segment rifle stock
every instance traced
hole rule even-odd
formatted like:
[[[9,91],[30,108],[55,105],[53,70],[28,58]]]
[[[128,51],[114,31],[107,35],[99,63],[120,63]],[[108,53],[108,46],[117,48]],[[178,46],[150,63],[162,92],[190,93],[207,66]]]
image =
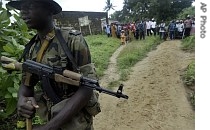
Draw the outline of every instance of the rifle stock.
[[[20,63],[15,60],[14,59],[3,56],[1,56],[1,61],[3,68],[11,70],[22,70],[22,63]]]

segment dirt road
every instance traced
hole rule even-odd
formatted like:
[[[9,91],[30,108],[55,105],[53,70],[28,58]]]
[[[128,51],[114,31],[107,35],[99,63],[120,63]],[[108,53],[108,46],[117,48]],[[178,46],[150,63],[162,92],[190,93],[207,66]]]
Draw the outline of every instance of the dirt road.
[[[119,99],[115,98],[105,94],[100,94],[100,100],[102,108],[102,112],[94,118],[94,126],[95,130],[195,130],[194,121],[194,112],[187,99],[185,89],[182,81],[180,76],[182,72],[194,58],[194,54],[184,52],[180,50],[180,41],[167,41],[158,46],[157,50],[150,52],[147,57],[143,60],[137,63],[132,69],[133,71],[130,76],[129,80],[123,83],[125,85],[124,92],[126,94],[129,96],[129,100]],[[116,71],[111,71],[113,66],[116,67],[115,65],[111,65],[108,69],[104,78],[102,78],[101,82],[105,87],[109,80],[107,75],[111,75],[117,77],[118,75]],[[112,56],[116,57],[118,53]]]

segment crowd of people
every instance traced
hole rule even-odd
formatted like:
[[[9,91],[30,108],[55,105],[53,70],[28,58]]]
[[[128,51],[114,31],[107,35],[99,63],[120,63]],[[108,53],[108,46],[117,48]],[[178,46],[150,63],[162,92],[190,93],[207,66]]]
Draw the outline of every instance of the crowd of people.
[[[115,23],[110,23],[112,24],[106,26],[105,31],[108,37],[114,37],[121,38],[121,42],[123,46],[124,45],[130,41],[134,40],[133,39],[139,40],[144,40],[145,38],[145,36],[154,36],[159,35],[160,38],[166,40],[168,37],[170,40],[177,39],[182,39],[189,36],[194,34],[195,28],[195,18],[188,15],[186,19],[172,20],[171,20],[169,24],[166,24],[166,22],[162,20],[159,24],[158,24],[154,18],[151,19],[137,20],[134,22],[129,23],[125,24]]]

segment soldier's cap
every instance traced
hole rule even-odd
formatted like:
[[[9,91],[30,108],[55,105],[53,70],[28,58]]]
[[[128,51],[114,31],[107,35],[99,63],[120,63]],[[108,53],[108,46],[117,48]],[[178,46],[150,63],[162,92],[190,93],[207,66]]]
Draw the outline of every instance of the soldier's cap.
[[[12,7],[18,10],[21,10],[21,5],[25,2],[30,2],[28,1],[35,2],[39,2],[43,3],[51,8],[51,10],[53,14],[54,15],[60,13],[62,10],[61,6],[56,2],[53,0],[14,0],[7,3],[7,4]]]

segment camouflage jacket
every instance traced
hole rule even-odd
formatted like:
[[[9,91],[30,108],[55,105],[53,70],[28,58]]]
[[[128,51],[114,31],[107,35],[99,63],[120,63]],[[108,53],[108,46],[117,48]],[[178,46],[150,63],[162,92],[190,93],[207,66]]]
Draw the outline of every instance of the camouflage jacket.
[[[69,31],[65,30],[61,30],[63,37],[67,43],[70,50],[78,67],[80,67],[88,64],[91,63],[91,58],[89,49],[87,44],[84,38],[79,31],[73,30]],[[66,69],[70,70],[74,70],[73,69],[71,65],[68,60],[69,60],[62,48],[57,37],[54,37],[50,42],[50,43],[43,55],[43,57],[40,63],[53,67],[54,66],[59,66]],[[78,88],[79,87],[73,87],[66,84],[61,83],[57,83],[53,81],[50,82],[56,87],[54,88],[56,92],[60,97],[69,96],[73,94]],[[37,36],[35,40],[35,42],[31,47],[28,54],[27,54],[25,58],[28,59],[36,61],[37,54],[39,50],[41,47],[41,42],[39,37]],[[86,76],[91,77],[96,77],[95,74],[95,68],[91,66],[92,67],[87,67],[90,69],[81,69],[81,73]],[[38,83],[38,77],[34,76],[32,76],[30,85],[33,86]],[[25,78],[25,75],[23,72],[23,82]],[[94,74],[92,75],[87,75],[89,74]]]

